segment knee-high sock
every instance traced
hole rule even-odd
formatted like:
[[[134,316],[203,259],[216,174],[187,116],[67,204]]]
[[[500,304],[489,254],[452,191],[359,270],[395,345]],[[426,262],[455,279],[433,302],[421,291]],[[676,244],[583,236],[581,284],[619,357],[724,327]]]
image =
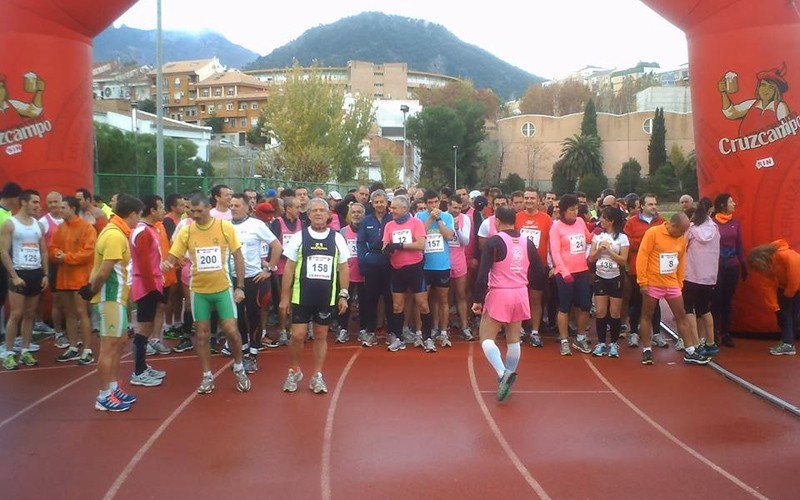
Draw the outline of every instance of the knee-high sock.
[[[193,314],[189,311],[184,311],[183,316],[183,331],[184,337],[189,338],[191,335],[193,323]]]
[[[606,316],[602,317],[596,317],[596,326],[598,341],[600,343],[605,343],[607,338],[607,327],[609,324],[609,318],[607,314]]]
[[[432,322],[432,313],[422,314],[420,315],[422,326],[423,338],[426,340],[431,338]]]
[[[135,373],[138,375],[144,372],[147,368],[146,359],[146,346],[148,341],[147,337],[137,333],[134,337],[133,342],[133,349],[135,368]]]
[[[403,329],[404,316],[403,312],[399,313],[395,313],[391,312],[388,316],[389,333],[396,335],[399,339],[401,337]]]
[[[503,363],[501,353],[494,340],[490,339],[486,339],[481,344],[481,346],[487,359],[497,373],[498,377],[502,376],[505,370],[505,367]]]
[[[515,372],[519,364],[521,354],[520,342],[514,343],[507,343],[507,350],[505,367],[508,371]]]

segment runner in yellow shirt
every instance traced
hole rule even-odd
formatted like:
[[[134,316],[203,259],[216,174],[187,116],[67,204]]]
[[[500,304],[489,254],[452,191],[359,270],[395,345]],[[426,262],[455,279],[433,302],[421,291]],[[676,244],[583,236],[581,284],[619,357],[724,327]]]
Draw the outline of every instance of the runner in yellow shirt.
[[[197,393],[204,394],[212,392],[215,388],[210,365],[210,320],[212,309],[216,310],[234,358],[233,370],[237,380],[236,389],[241,392],[249,392],[251,385],[243,366],[241,339],[237,324],[237,311],[236,304],[244,299],[244,261],[239,240],[231,223],[211,216],[209,199],[201,194],[194,194],[189,201],[189,213],[194,222],[186,226],[176,235],[168,256],[163,265],[164,270],[170,269],[188,253],[191,264],[191,280],[190,285],[191,307],[196,327],[196,348],[203,372],[203,379]],[[231,282],[228,265],[230,254],[233,258],[237,279],[235,290],[231,290]]]

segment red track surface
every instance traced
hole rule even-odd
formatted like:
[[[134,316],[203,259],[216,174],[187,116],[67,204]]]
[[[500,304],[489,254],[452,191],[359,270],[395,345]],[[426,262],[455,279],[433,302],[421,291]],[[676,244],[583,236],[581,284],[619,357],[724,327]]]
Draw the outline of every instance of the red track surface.
[[[432,356],[415,349],[391,354],[383,348],[331,347],[325,371],[330,393],[320,397],[307,390],[308,372],[298,394],[280,392],[289,357],[284,348],[262,354],[250,394],[237,394],[227,358],[214,357],[213,368],[220,371],[214,394],[195,396],[200,367],[192,355],[150,358],[151,365],[169,372],[163,387],[136,389],[139,400],[128,414],[109,414],[93,411],[96,382],[93,367],[55,366],[52,342],[45,342],[39,358],[44,366],[0,373],[1,497],[10,499],[67,498],[83,499],[200,498],[361,499],[622,498],[796,498],[796,466],[800,448],[800,421],[750,394],[706,368],[685,365],[673,349],[657,349],[653,368],[639,365],[639,350],[623,347],[621,359],[593,358],[578,353],[568,358],[558,356],[556,343],[550,339],[543,349],[524,348],[517,384],[509,400],[501,404],[494,402],[495,378],[478,344],[459,343]],[[307,345],[304,368],[309,369],[311,352]],[[122,364],[125,379],[133,365]]]

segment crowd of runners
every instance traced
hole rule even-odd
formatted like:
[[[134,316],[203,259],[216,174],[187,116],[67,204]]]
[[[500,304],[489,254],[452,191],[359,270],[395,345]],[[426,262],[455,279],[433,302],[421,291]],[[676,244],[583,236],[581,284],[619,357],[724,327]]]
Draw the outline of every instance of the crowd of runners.
[[[134,367],[129,384],[150,387],[161,385],[167,374],[148,365],[147,356],[195,350],[201,364],[200,394],[210,393],[216,387],[209,356],[217,351],[232,357],[236,390],[249,392],[260,350],[288,346],[289,366],[282,390],[295,393],[304,377],[300,359],[306,340],[312,343],[313,358],[309,388],[316,394],[328,392],[323,373],[329,333],[340,344],[356,341],[367,349],[384,340],[391,353],[417,347],[430,354],[452,346],[454,335],[471,342],[479,335],[481,346],[498,379],[497,400],[508,398],[524,345],[545,348],[544,332],[554,335],[559,354],[620,357],[620,338],[631,348],[641,347],[641,364],[654,364],[653,348],[671,345],[660,331],[660,300],[671,308],[680,338],[674,345],[687,363],[705,364],[724,347],[735,346],[730,334],[732,299],[738,283],[752,270],[762,274],[768,305],[777,312],[783,339],[769,351],[771,355],[793,354],[800,304],[800,257],[782,239],[744,254],[740,221],[734,216],[736,203],[728,193],[695,201],[684,194],[678,212],[663,220],[654,194],[618,196],[610,188],[590,202],[582,192],[557,195],[530,188],[506,195],[498,189],[387,189],[379,183],[342,193],[302,187],[237,193],[220,184],[210,191],[137,198],[117,192],[105,203],[84,188],[68,194],[47,192],[45,216],[40,193],[9,182],[0,193],[0,299],[7,323],[1,356],[4,370],[36,365],[38,346],[31,341],[34,329],[54,333],[56,345],[64,351],[56,361],[98,365],[99,389],[94,408],[104,411],[128,411],[137,398],[120,387],[120,360],[131,336]],[[52,292],[52,308],[45,313],[39,303],[45,289]],[[506,342],[505,360],[495,341],[500,334]],[[101,339],[96,357],[91,348],[94,335]],[[591,315],[597,336],[590,340]],[[51,317],[52,328],[40,321]]]

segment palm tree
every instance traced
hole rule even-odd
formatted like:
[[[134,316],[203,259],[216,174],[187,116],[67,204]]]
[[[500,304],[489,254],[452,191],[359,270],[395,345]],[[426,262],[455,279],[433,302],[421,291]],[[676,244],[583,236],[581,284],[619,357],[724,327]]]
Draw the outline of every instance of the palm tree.
[[[564,174],[571,179],[577,180],[591,173],[602,173],[603,158],[601,150],[601,139],[594,135],[580,136],[582,135],[575,135],[564,140],[562,147],[560,158],[563,162]]]

